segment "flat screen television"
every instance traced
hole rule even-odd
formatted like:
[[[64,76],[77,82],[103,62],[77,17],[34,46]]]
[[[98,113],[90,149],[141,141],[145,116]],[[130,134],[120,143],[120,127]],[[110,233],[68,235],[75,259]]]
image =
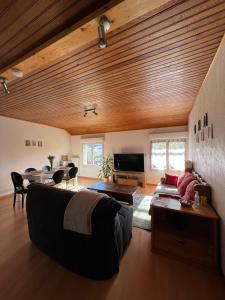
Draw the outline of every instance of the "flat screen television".
[[[144,154],[142,153],[138,153],[134,154],[114,154],[114,169],[118,171],[129,171],[144,172]]]

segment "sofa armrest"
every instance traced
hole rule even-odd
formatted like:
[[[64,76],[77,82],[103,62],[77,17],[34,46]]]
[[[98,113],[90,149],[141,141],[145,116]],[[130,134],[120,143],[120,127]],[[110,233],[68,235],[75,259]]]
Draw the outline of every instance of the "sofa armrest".
[[[170,194],[165,194],[161,193],[163,194],[157,193],[159,196],[160,197],[166,198],[170,198],[177,199],[178,200],[182,198],[178,195]]]
[[[120,203],[121,206],[130,207],[132,206],[128,203],[123,201],[115,200],[119,203]]]

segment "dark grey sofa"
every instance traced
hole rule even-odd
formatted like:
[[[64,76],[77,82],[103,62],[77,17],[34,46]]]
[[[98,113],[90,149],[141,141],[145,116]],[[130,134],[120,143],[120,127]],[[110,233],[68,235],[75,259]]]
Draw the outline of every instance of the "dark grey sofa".
[[[72,271],[84,276],[95,279],[106,279],[111,277],[119,271],[119,266],[120,260],[124,252],[130,241],[132,234],[132,222],[133,212],[132,207],[117,201],[111,198],[102,198],[94,210],[92,216],[92,235],[85,235],[74,232],[68,230],[64,230],[63,225],[64,212],[67,205],[74,192],[55,188],[40,184],[32,183],[28,189],[27,202],[27,216],[30,239],[36,246],[49,256],[59,263]]]

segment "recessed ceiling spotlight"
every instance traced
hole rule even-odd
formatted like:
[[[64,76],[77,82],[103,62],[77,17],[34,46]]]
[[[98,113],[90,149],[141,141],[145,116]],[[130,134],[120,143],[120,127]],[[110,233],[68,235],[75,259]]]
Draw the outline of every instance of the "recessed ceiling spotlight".
[[[110,22],[106,16],[102,16],[100,20],[98,29],[99,37],[98,47],[102,49],[107,48],[108,44],[107,46],[107,41],[105,35],[105,34],[110,28]]]
[[[7,82],[8,82],[7,78],[3,77],[0,77],[0,83],[2,86],[4,94],[5,93],[9,94],[10,93],[7,86]]]
[[[17,68],[12,68],[12,70],[11,71],[14,76],[18,78],[22,78],[23,76],[23,72]]]

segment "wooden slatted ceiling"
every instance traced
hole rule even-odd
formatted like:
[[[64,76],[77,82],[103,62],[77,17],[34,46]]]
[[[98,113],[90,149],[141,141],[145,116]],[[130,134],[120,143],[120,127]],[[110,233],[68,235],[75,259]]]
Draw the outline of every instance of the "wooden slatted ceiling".
[[[98,50],[96,41],[56,62],[26,76],[20,80],[10,83],[10,95],[0,95],[0,114],[11,117],[63,128],[72,134],[85,134],[146,128],[182,125],[187,124],[188,115],[221,40],[225,32],[225,0],[188,0],[186,1],[172,1],[160,11],[156,10],[137,19],[108,35],[109,48],[102,50]],[[97,105],[98,116],[90,115],[83,117],[84,106]]]
[[[106,9],[107,16],[111,22],[110,31],[113,31],[133,20],[163,5],[167,4],[170,0],[128,0],[112,0],[102,7],[93,14],[87,18],[91,21],[85,22],[86,18],[81,20],[81,22],[76,23],[62,33],[60,39],[58,35],[48,41],[48,45],[29,56],[13,66],[23,71],[24,74],[27,74],[59,59],[94,41],[98,38],[98,32],[97,28],[99,23],[99,20],[103,10]],[[6,77],[9,81],[18,80],[12,73],[11,69],[12,65],[0,71],[1,75]]]
[[[87,20],[90,15],[92,18],[96,11],[104,12],[108,7],[108,6],[119,2],[121,1],[101,0],[46,0],[5,0],[0,2],[0,70],[11,65],[34,52],[35,51],[42,48],[48,44],[53,37],[55,39],[64,34],[63,32],[65,29],[67,34],[69,30],[71,30],[70,26],[76,26],[77,23],[82,24],[82,21]]]

